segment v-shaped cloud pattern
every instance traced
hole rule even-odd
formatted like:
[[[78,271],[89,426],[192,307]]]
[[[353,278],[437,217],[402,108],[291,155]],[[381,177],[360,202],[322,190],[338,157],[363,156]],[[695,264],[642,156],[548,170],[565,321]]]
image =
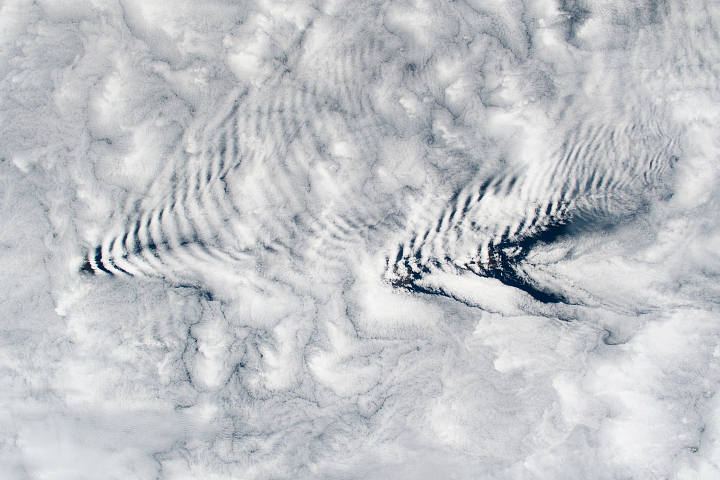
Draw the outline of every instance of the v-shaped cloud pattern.
[[[331,478],[603,478],[715,478],[720,445],[718,438],[720,216],[718,210],[720,11],[712,2],[533,1],[445,2],[176,2],[125,0],[55,2],[14,0],[0,6],[1,58],[0,266],[8,295],[0,302],[3,429],[0,453],[2,478]]]
[[[387,250],[387,280],[396,287],[422,289],[422,277],[436,269],[470,271],[518,287],[542,301],[560,301],[558,296],[536,289],[517,268],[534,244],[570,234],[569,226],[610,226],[670,194],[677,136],[660,112],[637,105],[631,112],[585,98],[573,102],[553,118],[539,118],[555,130],[547,148],[516,158],[506,152],[489,152],[475,143],[489,132],[474,116],[478,110],[453,105],[454,90],[431,92],[433,70],[454,68],[443,64],[456,61],[455,69],[483,69],[487,49],[504,49],[489,32],[463,18],[465,29],[490,38],[481,47],[459,46],[449,40],[439,42],[454,55],[469,53],[465,59],[429,58],[419,64],[384,26],[364,25],[329,55],[315,44],[333,34],[313,25],[297,42],[303,47],[259,86],[251,86],[232,94],[225,110],[209,127],[172,182],[173,191],[152,207],[133,212],[123,230],[112,235],[90,251],[81,271],[89,273],[155,275],[172,279],[196,265],[222,264],[239,275],[269,249],[302,259],[308,248],[320,254],[329,249],[336,255],[356,256],[356,249]],[[419,167],[430,162],[432,182],[393,178],[383,173],[391,168],[402,147],[414,152]],[[431,209],[418,218],[405,214],[409,205],[436,195]],[[385,238],[402,238],[399,245],[367,244],[368,229]],[[542,80],[546,91],[556,92],[556,79],[546,75]],[[559,99],[557,92],[534,101],[543,107]],[[597,104],[598,112],[580,113],[585,104]],[[307,77],[304,71],[315,69],[323,74]],[[487,110],[480,92],[475,101]]]

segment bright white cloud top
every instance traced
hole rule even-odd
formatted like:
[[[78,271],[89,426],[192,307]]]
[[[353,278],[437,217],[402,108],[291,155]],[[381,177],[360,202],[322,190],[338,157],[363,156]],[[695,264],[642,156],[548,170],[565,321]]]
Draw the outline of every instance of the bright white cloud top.
[[[419,478],[506,479],[720,478],[720,316],[720,68],[720,8],[714,2],[309,2],[7,1],[0,6],[0,271],[4,294],[0,300],[0,477],[12,479],[174,479]]]

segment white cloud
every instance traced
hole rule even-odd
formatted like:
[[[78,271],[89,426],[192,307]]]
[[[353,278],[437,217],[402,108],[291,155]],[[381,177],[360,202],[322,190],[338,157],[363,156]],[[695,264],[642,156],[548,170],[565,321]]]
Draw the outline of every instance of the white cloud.
[[[0,9],[0,347],[0,475],[4,478],[711,478],[717,475],[720,240],[718,193],[717,7],[696,2],[645,3],[591,2],[358,3],[73,1],[61,3],[6,1]]]

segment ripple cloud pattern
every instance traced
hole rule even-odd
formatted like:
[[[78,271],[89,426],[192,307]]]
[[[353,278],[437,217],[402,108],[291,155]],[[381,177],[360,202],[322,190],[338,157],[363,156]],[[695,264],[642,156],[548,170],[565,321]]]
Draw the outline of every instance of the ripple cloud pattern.
[[[720,315],[720,36],[720,8],[715,2],[528,1],[176,2],[127,0],[7,1],[0,6],[0,186],[1,323],[0,472],[3,478],[278,479],[428,478],[507,479],[720,478]]]

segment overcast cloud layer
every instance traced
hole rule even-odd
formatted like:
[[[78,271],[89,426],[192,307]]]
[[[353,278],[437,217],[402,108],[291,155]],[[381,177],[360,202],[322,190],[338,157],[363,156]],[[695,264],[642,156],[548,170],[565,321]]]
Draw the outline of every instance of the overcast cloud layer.
[[[309,2],[5,0],[0,3],[0,473],[3,479],[670,479],[720,478],[720,187],[720,6],[717,2],[523,1]]]

